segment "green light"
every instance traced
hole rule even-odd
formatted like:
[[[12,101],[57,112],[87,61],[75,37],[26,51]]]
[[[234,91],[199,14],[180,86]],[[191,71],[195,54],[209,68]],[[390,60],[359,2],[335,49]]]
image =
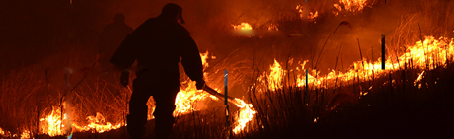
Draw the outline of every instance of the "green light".
[[[73,132],[71,132],[71,133],[68,137],[67,135],[67,139],[71,139],[73,135]]]

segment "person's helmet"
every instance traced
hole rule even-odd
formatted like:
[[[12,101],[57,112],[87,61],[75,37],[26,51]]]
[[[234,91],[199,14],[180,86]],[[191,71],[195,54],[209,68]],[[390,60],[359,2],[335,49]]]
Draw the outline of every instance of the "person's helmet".
[[[114,16],[114,22],[121,23],[123,23],[125,20],[125,18],[123,14],[121,13],[116,13]]]
[[[184,24],[185,23],[181,15],[182,15],[182,8],[178,5],[174,3],[169,3],[165,5],[162,10],[161,15],[162,16],[166,17],[170,17],[172,18],[178,15],[179,13],[179,17],[182,24]]]

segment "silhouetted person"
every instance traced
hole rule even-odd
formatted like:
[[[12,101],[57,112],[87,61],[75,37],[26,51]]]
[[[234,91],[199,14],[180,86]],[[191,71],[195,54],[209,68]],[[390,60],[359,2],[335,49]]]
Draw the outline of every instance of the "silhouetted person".
[[[116,48],[120,45],[122,41],[126,36],[127,35],[132,33],[133,29],[124,23],[125,19],[125,18],[123,14],[122,13],[118,13],[114,15],[114,22],[107,25],[104,29],[98,41],[98,48],[97,53],[100,57],[99,62],[102,68],[106,68],[109,64],[109,59],[113,54]]]
[[[132,34],[128,35],[116,51],[111,60],[118,68],[123,69],[120,81],[124,87],[128,85],[129,73],[127,69],[137,60],[139,69],[135,72],[137,77],[133,82],[133,92],[129,104],[129,114],[127,117],[127,126],[128,132],[133,139],[138,138],[142,138],[145,131],[144,125],[147,123],[147,101],[152,95],[156,103],[156,108],[154,112],[155,120],[155,131],[157,138],[166,138],[170,135],[174,122],[173,112],[175,109],[175,100],[180,88],[180,82],[179,65],[180,59],[185,72],[191,80],[196,81],[197,89],[201,89],[205,84],[203,77],[203,68],[202,63],[197,46],[186,30],[179,24],[184,22],[181,16],[182,8],[176,4],[170,3],[162,8],[162,12],[157,18],[150,18],[137,28]]]

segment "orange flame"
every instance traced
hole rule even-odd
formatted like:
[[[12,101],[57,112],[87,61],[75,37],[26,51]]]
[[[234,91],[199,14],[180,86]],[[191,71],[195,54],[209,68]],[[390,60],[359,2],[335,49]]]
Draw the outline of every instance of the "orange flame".
[[[303,18],[303,6],[299,5],[297,5],[296,8],[297,12],[298,11],[300,18]]]
[[[39,119],[42,123],[40,129],[41,129],[40,133],[43,133],[48,135],[52,137],[52,136],[63,135],[67,134],[65,132],[68,126],[62,123],[67,120],[65,114],[63,115],[63,119],[61,119],[61,112],[60,107],[55,108],[57,107],[54,106],[50,114],[49,114],[44,118]],[[97,132],[101,133],[107,131],[117,129],[123,125],[120,123],[114,125],[109,122],[107,122],[102,114],[98,112],[96,116],[89,116],[85,119],[88,119],[88,125],[81,126],[76,123],[72,123],[71,126],[72,131],[80,132],[87,131]]]
[[[243,22],[239,25],[234,26],[236,25],[231,25],[235,28],[233,29],[246,30],[252,30],[253,29],[251,25],[248,23]]]
[[[373,75],[378,77],[384,73],[400,69],[404,67],[408,63],[417,68],[427,70],[432,70],[438,67],[446,67],[446,62],[451,59],[454,53],[454,38],[449,39],[445,37],[441,37],[437,40],[432,36],[425,36],[424,41],[417,41],[415,45],[407,46],[407,51],[399,56],[388,56],[385,64],[386,70],[381,70],[381,58],[373,62],[369,62],[366,60],[354,62],[351,69],[345,72],[332,71],[326,75],[319,77],[319,72],[315,70],[311,71],[308,78],[310,84],[321,85],[321,83],[328,80],[338,79],[347,83],[356,77],[365,81],[370,80]],[[71,126],[63,124],[66,119],[66,115],[61,116],[61,112],[60,107],[52,107],[52,111],[43,118],[40,119],[40,132],[50,136],[63,135],[66,127],[71,127],[76,131],[84,131],[103,132],[118,128],[123,125],[119,123],[115,124],[108,123],[101,113],[97,113],[96,116],[91,116],[87,117],[89,124],[85,126],[80,126],[74,123]],[[216,99],[204,92],[198,92],[195,88],[195,82],[187,81],[188,87],[181,90],[177,99],[177,103],[178,107],[173,114],[180,114],[186,112],[190,109],[196,108],[192,102],[197,102],[209,98]],[[239,116],[235,118],[237,124],[234,129],[235,133],[244,130],[246,123],[250,122],[256,112],[253,108],[251,104],[246,104],[243,100],[235,99],[234,104],[240,107]],[[270,66],[271,73],[267,77],[270,79],[269,86],[282,87],[281,80],[285,73],[278,62],[274,59],[274,64]],[[17,137],[18,135],[4,130],[0,127],[0,135],[10,137]],[[305,75],[298,75],[297,86],[306,86],[305,81]],[[414,83],[420,83],[423,78],[424,71],[419,74]],[[30,137],[30,131],[24,130],[20,136],[24,138]],[[206,59],[208,54],[202,56],[204,61],[203,65],[208,66]],[[301,64],[301,69],[305,69],[306,60]],[[363,92],[362,95],[367,95],[367,92]],[[276,88],[266,88],[269,89],[278,89]],[[394,79],[391,83],[395,82]]]
[[[413,66],[416,68],[431,70],[440,66],[446,67],[446,60],[451,58],[453,54],[454,50],[454,38],[450,39],[443,37],[436,39],[432,36],[425,36],[425,40],[423,42],[417,41],[415,45],[407,47],[407,52],[397,57],[399,60],[396,59],[396,56],[388,56],[385,65],[386,70],[381,70],[381,58],[374,62],[369,62],[365,59],[362,61],[358,61],[353,63],[352,68],[344,73],[340,72],[332,71],[325,76],[315,79],[314,75],[318,74],[316,70],[312,70],[312,74],[309,74],[308,81],[311,84],[318,85],[326,80],[338,79],[347,83],[354,78],[358,77],[359,79],[367,81],[372,79],[370,78],[374,76],[378,77],[384,73],[404,68],[405,63],[410,64],[410,61],[413,61]],[[297,77],[299,81],[297,81],[298,86],[305,86],[305,75],[299,75]],[[422,72],[416,81],[420,81],[422,77]],[[303,67],[304,70],[304,64]]]
[[[354,12],[361,11],[366,5],[367,0],[339,0],[340,4],[344,5],[344,9],[348,11]]]
[[[318,17],[318,11],[315,11],[315,13],[311,12],[310,13],[308,17],[308,20],[312,22],[316,23],[315,19]]]
[[[361,11],[367,6],[371,7],[373,3],[370,3],[366,0],[339,0],[339,4],[337,4],[337,3],[333,5],[334,7],[337,11],[333,11],[333,12],[335,15],[336,16],[341,12],[344,10],[349,12],[356,13]]]
[[[241,131],[245,128],[247,123],[253,120],[253,117],[256,112],[253,108],[252,104],[247,104],[242,100],[235,98],[235,99],[239,104],[236,105],[239,107],[240,107],[239,115],[236,119],[237,121],[237,125],[233,130],[235,134],[239,133]]]
[[[268,28],[268,30],[276,30],[277,32],[278,28],[277,25],[273,24],[270,24]]]

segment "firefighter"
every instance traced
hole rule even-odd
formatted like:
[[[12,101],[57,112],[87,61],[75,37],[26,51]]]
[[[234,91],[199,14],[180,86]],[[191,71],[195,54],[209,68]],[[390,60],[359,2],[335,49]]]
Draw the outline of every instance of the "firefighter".
[[[126,24],[124,15],[121,13],[116,13],[114,16],[114,22],[107,25],[104,29],[98,40],[97,45],[98,46],[97,53],[100,58],[99,61],[101,68],[109,68],[110,64],[109,63],[109,59],[125,37],[127,35],[132,33],[133,29]],[[105,70],[107,69],[102,69]]]
[[[161,14],[155,18],[150,18],[141,25],[132,33],[127,36],[111,58],[111,62],[121,69],[123,69],[120,79],[122,85],[127,87],[129,76],[129,68],[137,59],[137,64],[136,79],[133,80],[133,92],[129,104],[129,115],[127,115],[127,130],[129,134],[133,139],[142,138],[145,131],[144,125],[147,123],[147,101],[152,95],[156,103],[156,108],[154,112],[155,120],[155,134],[157,138],[167,138],[171,133],[175,120],[172,114],[175,109],[175,100],[180,88],[180,82],[179,65],[180,59],[185,72],[191,80],[196,81],[196,87],[200,90],[205,86],[205,82],[203,78],[203,68],[201,58],[196,44],[189,34],[187,30],[179,24],[185,23],[182,17],[182,9],[178,4],[170,3],[163,7]]]

